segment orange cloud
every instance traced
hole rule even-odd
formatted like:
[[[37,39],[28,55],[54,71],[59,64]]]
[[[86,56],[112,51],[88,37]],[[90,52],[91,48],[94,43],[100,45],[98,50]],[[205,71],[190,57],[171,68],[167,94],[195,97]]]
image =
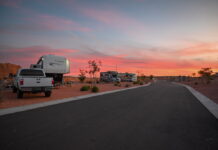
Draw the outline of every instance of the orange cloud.
[[[109,55],[93,50],[83,50],[67,49],[63,48],[59,49],[55,49],[50,47],[42,46],[31,46],[33,47],[19,48],[10,48],[0,49],[0,58],[1,62],[8,62],[18,64],[24,67],[29,67],[30,64],[36,63],[40,56],[44,55],[51,54],[59,55],[67,57],[70,61],[71,65],[71,71],[70,75],[78,75],[80,68],[87,68],[88,64],[87,65],[88,60],[93,60],[93,59],[102,61],[101,71],[114,70],[121,72],[131,72],[135,73],[139,72],[148,75],[152,74],[157,75],[190,75],[194,72],[197,72],[200,68],[205,67],[210,67],[216,71],[218,67],[218,62],[214,61],[206,60],[185,59],[183,58],[188,54],[181,51],[176,51],[175,53],[169,52],[168,57],[159,57],[161,52],[162,51],[156,51],[156,58],[154,57],[151,58],[150,55],[143,55],[136,57],[128,53],[116,55]],[[197,51],[197,48],[194,50]],[[149,53],[153,53],[152,51]]]
[[[200,44],[187,48],[177,51],[178,53],[179,54],[185,56],[199,55],[210,54],[210,55],[212,54],[213,55],[217,53],[218,55],[218,43],[214,42],[216,43],[204,43]]]

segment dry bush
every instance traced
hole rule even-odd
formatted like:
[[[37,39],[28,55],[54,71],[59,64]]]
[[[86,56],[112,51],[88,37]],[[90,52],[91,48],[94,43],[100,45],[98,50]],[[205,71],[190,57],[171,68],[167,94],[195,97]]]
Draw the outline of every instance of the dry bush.
[[[4,84],[3,86],[3,81],[0,80],[0,100],[2,100],[3,96],[3,90]]]

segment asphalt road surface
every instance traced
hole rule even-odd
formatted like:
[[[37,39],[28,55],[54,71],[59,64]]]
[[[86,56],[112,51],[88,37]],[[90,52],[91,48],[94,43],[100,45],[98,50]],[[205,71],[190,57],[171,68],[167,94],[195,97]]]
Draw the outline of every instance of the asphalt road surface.
[[[66,103],[51,106],[3,116],[0,117],[0,150],[10,149],[14,150],[18,149],[23,150],[45,150],[43,149],[59,150],[148,150],[218,150],[218,120],[212,115],[208,111],[186,88],[168,82],[160,81],[149,86],[90,98],[82,100]]]

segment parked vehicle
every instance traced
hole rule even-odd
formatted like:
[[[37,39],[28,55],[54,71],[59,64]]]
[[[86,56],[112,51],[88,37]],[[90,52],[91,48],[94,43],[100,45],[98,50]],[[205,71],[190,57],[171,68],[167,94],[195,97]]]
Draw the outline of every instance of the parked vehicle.
[[[19,69],[13,81],[13,91],[14,93],[17,92],[17,98],[22,98],[24,93],[27,92],[35,93],[44,92],[46,97],[50,97],[54,81],[52,78],[48,77],[46,77],[44,71],[41,69]]]
[[[137,75],[132,73],[119,73],[118,76],[121,80],[121,81],[128,82],[133,82],[137,81]]]
[[[63,74],[70,73],[70,64],[68,59],[64,57],[60,56],[52,55],[45,55],[41,57],[40,58],[37,63],[38,64],[33,64],[29,67],[32,68],[39,68],[43,69],[47,77],[53,77],[53,78],[56,84],[58,81],[59,83],[63,81]]]
[[[120,82],[120,78],[118,78],[118,72],[114,71],[108,71],[106,72],[100,72],[100,81],[105,82]]]

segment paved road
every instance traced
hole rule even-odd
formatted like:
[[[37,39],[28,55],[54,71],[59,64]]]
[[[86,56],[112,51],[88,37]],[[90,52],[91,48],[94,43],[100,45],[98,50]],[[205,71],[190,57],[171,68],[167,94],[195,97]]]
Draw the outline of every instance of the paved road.
[[[192,150],[208,150],[206,149],[218,150],[218,120],[208,112],[188,90],[183,87],[166,82],[161,81],[150,86],[96,97],[88,98],[83,100],[66,103],[8,115],[0,117],[0,150],[9,149],[14,150],[19,149],[42,150],[46,149],[57,150],[65,149],[80,150],[139,150]]]

